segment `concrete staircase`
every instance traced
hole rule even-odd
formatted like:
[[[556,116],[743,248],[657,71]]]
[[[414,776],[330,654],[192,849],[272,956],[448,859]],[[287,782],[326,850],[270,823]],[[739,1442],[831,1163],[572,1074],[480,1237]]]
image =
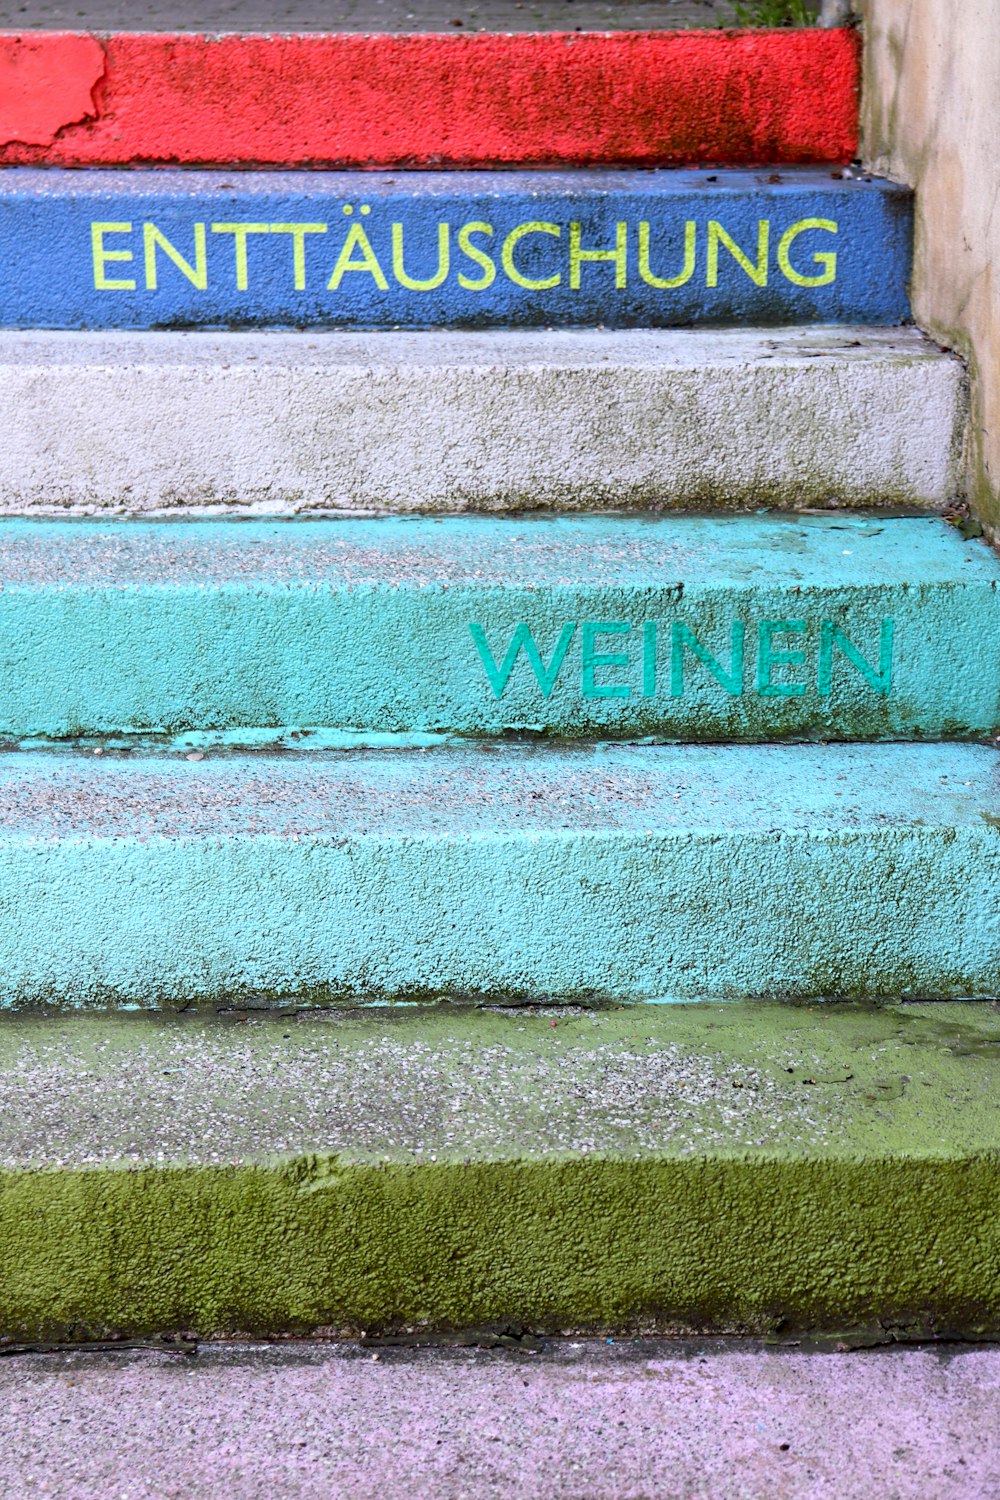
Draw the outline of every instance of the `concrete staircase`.
[[[1000,564],[963,514],[959,484],[966,397],[963,367],[906,323],[910,195],[848,168],[857,74],[851,33],[814,33],[490,38],[287,38],[0,37],[0,55],[21,89],[0,155],[0,244],[6,247],[0,385],[7,421],[0,468],[0,1237],[0,1335],[67,1338],[148,1330],[217,1333],[477,1326],[763,1330],[862,1327],[889,1338],[1000,1327],[997,1126],[990,1103],[1000,1032],[1000,886]],[[332,90],[293,151],[287,111],[261,148],[263,86],[290,71],[290,91]],[[53,75],[92,101],[45,136]],[[359,55],[383,60],[373,98],[344,81]],[[570,145],[570,103],[603,79]],[[652,120],[640,110],[646,88],[670,100]],[[712,135],[711,87],[728,102]]]

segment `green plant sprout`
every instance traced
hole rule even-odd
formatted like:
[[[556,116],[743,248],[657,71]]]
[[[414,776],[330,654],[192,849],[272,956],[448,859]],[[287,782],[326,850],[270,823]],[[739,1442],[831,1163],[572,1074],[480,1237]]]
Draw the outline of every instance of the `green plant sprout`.
[[[734,5],[736,19],[739,26],[769,28],[792,27],[808,27],[815,24],[816,18],[814,6],[807,0],[745,0]]]

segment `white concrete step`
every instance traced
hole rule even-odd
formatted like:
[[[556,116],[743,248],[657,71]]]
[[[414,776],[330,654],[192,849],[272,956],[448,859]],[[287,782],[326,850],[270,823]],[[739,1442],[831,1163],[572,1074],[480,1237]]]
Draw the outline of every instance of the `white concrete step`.
[[[280,513],[325,508],[355,512],[623,508],[898,506],[942,509],[956,497],[966,406],[962,364],[912,329],[813,327],[759,330],[499,331],[343,333],[6,332],[0,335],[0,405],[6,420],[0,459],[0,509],[7,513],[231,507]]]

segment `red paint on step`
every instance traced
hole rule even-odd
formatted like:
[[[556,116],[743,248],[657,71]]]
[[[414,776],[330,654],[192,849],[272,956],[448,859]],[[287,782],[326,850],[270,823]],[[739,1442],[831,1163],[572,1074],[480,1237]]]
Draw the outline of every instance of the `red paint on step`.
[[[847,162],[857,151],[859,50],[850,31],[790,31],[527,34],[225,36],[114,34],[95,39],[50,32],[30,39],[43,63],[5,103],[0,162],[99,165],[159,162],[230,165],[432,166]],[[101,50],[106,69],[96,119],[41,133],[36,121],[72,118],[85,70],[80,60]],[[30,40],[0,32],[0,69]]]
[[[103,75],[105,60],[103,49],[94,37],[76,34],[6,35],[0,35],[0,144],[13,143],[42,148],[52,146],[61,130],[96,117],[98,112],[92,93]]]

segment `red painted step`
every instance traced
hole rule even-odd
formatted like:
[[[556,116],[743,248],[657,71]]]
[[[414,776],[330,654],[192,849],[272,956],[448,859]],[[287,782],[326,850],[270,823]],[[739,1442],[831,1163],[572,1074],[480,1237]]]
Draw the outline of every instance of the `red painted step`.
[[[0,164],[108,165],[150,163],[377,167],[625,164],[652,165],[846,162],[857,149],[859,46],[855,33],[842,30],[787,31],[372,35],[350,34],[259,35],[0,33]]]

